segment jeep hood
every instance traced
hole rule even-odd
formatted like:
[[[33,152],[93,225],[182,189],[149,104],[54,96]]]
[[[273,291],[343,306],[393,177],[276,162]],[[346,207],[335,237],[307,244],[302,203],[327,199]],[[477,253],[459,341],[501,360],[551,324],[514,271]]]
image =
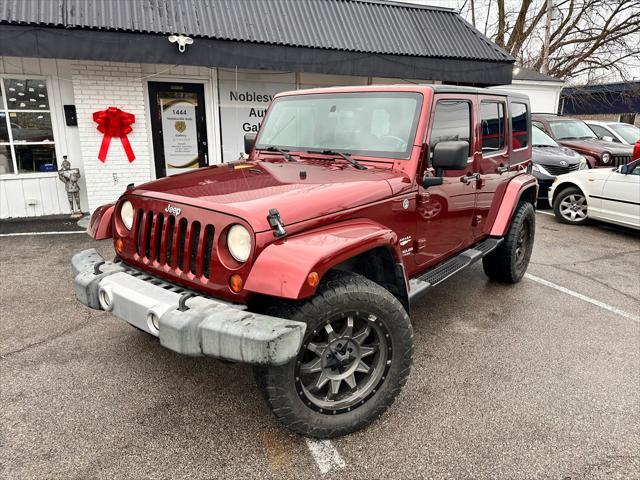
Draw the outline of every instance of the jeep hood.
[[[147,183],[128,191],[128,195],[140,195],[164,200],[172,204],[187,204],[236,216],[247,221],[257,233],[271,229],[266,218],[270,209],[277,209],[284,224],[288,225],[374,202],[391,196],[396,186],[402,184],[410,186],[410,181],[402,172],[372,167],[366,170],[357,170],[353,166],[340,162],[276,162],[260,162],[232,163],[200,169]]]

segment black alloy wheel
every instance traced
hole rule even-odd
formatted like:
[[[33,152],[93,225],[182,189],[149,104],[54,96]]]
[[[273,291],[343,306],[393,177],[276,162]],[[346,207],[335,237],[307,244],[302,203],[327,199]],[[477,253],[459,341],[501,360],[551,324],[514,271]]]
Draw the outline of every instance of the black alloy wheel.
[[[346,313],[326,322],[323,327],[313,332],[304,343],[296,363],[296,383],[300,397],[309,407],[326,414],[334,414],[352,410],[365,403],[384,380],[391,363],[392,347],[389,334],[384,325],[375,315],[355,311]]]

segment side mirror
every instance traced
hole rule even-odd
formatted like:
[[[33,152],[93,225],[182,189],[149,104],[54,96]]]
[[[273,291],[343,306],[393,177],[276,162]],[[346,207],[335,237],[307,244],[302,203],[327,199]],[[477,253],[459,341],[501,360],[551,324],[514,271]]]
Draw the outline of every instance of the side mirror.
[[[610,136],[604,136],[603,135],[602,140],[610,142],[614,142],[614,138]]]
[[[446,170],[464,170],[467,166],[469,147],[469,143],[465,141],[443,141],[436,144],[433,150],[432,165],[437,171]]]
[[[244,152],[248,154],[249,154],[254,147],[257,135],[256,133],[252,132],[250,133],[246,133],[244,136]]]
[[[619,167],[619,173],[626,175],[630,173],[630,169],[628,164],[624,164]]]

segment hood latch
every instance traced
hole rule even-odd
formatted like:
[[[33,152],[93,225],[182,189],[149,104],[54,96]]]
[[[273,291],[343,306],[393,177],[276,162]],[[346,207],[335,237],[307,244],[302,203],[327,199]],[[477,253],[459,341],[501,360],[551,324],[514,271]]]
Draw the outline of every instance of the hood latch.
[[[280,238],[287,234],[286,232],[279,213],[277,209],[270,209],[267,218],[269,224],[273,230],[274,235],[276,238]]]

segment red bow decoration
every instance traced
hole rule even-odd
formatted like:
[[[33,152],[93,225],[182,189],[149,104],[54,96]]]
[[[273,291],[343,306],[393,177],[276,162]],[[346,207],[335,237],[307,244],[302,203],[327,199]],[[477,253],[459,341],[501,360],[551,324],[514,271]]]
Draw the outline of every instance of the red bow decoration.
[[[104,134],[98,157],[100,161],[105,162],[112,136],[113,137],[119,137],[129,162],[131,162],[136,159],[127,136],[132,130],[130,125],[135,122],[135,115],[123,111],[115,107],[110,107],[103,111],[98,111],[93,113],[93,119],[98,125],[97,130]]]

